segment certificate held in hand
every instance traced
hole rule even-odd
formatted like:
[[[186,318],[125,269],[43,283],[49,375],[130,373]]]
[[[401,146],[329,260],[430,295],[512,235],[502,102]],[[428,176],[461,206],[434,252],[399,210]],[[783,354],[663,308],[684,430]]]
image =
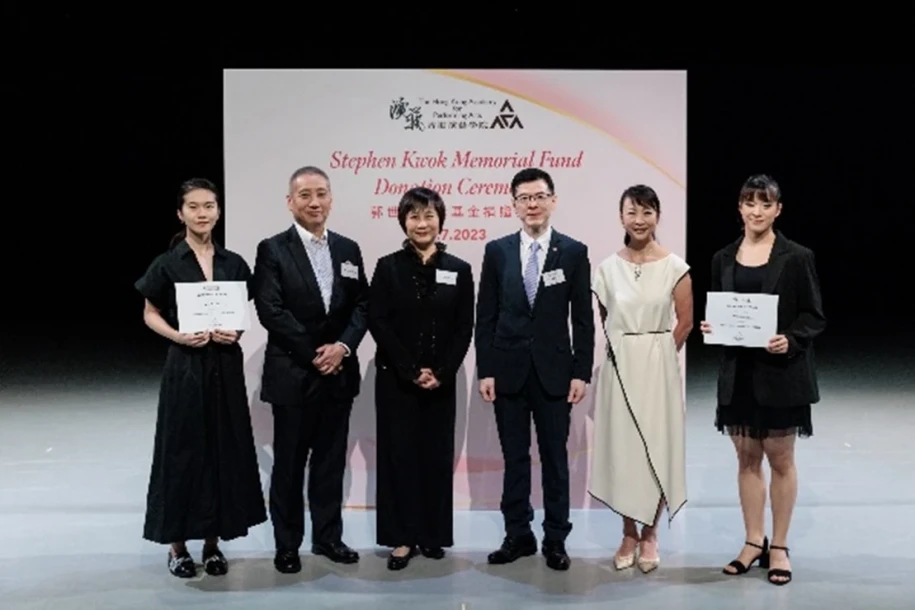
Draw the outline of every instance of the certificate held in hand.
[[[246,281],[227,281],[223,282],[203,282],[175,283],[178,314],[179,333],[194,333],[218,329],[234,331],[248,330],[250,325],[247,288]]]
[[[777,321],[778,295],[768,294],[748,294],[732,292],[709,292],[707,296],[705,320],[711,328],[711,332],[703,334],[705,344],[766,348],[769,342],[777,333]]]

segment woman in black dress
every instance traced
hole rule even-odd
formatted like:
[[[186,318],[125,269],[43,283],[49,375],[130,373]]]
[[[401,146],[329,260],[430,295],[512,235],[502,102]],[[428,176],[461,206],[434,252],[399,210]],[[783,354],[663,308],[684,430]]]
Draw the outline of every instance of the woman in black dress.
[[[746,532],[746,542],[739,556],[723,569],[727,575],[744,574],[757,560],[761,568],[769,568],[768,579],[772,584],[785,585],[792,579],[787,543],[788,531],[797,493],[797,475],[794,458],[795,438],[813,435],[811,405],[819,401],[812,341],[826,328],[813,252],[774,230],[773,225],[782,208],[780,188],[770,176],[752,176],[741,189],[738,206],[744,225],[744,236],[713,255],[710,291],[778,294],[777,333],[765,348],[725,347],[718,379],[718,406],[715,427],[731,437],[737,451],[739,492]],[[765,532],[766,483],[761,464],[765,455],[771,470],[770,500],[773,518],[771,546]],[[702,321],[700,329],[709,333],[710,325]]]
[[[229,570],[227,562],[217,542],[245,536],[250,528],[266,521],[266,505],[260,483],[250,419],[243,367],[243,354],[238,342],[239,332],[220,330],[191,334],[179,332],[175,288],[175,282],[250,281],[251,271],[242,257],[212,242],[212,230],[220,215],[215,186],[205,179],[192,179],[181,185],[176,212],[186,229],[176,236],[170,249],[156,258],[135,287],[145,298],[144,321],[153,331],[170,340],[160,388],[156,429],[143,538],[154,542],[171,545],[167,564],[172,575],[184,578],[194,577],[197,569],[184,544],[188,540],[204,540],[202,563],[208,575],[223,575]]]
[[[474,283],[470,264],[445,252],[445,245],[436,241],[445,218],[445,206],[439,194],[426,188],[415,188],[405,193],[399,204],[399,222],[407,237],[400,249],[379,259],[371,283],[369,310],[369,329],[376,343],[377,491],[377,544],[394,548],[387,563],[390,570],[402,570],[417,553],[437,560],[444,556],[443,548],[453,546],[453,469],[455,449],[456,376],[471,343],[474,318]]]

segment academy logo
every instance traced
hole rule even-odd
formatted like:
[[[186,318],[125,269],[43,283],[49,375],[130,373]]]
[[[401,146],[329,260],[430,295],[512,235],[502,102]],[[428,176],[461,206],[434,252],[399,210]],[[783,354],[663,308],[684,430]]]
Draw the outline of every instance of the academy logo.
[[[521,121],[508,100],[506,100],[502,105],[498,113],[490,125],[490,129],[523,129],[524,127]]]

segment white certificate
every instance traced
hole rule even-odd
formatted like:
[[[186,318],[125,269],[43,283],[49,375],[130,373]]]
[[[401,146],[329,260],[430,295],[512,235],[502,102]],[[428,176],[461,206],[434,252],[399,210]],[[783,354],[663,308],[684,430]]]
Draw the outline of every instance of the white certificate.
[[[752,347],[766,347],[772,337],[777,334],[777,317],[778,295],[766,294],[747,294],[731,292],[708,292],[707,297],[705,321],[709,323],[712,332],[703,335],[705,344]]]
[[[175,283],[178,314],[179,332],[192,333],[218,329],[238,331],[248,330],[250,326],[247,287],[246,281],[227,281],[223,282],[205,282]]]

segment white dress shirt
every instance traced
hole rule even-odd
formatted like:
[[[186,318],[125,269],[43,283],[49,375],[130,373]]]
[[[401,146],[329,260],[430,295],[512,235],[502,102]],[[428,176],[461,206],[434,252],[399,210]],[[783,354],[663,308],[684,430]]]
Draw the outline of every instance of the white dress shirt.
[[[315,257],[319,256],[324,257],[329,269],[334,273],[332,257],[331,258],[329,243],[327,243],[328,233],[325,226],[321,235],[317,235],[309,231],[303,227],[296,221],[294,224],[298,234],[302,241],[313,270],[315,267]],[[320,278],[316,276],[316,281],[318,282],[321,296],[325,306],[325,310],[329,312],[333,288],[333,275],[330,279],[330,284],[322,283]],[[350,348],[345,343],[338,341],[337,344],[343,347],[348,357],[351,352]],[[321,244],[323,241],[323,248]]]
[[[537,253],[538,261],[538,275],[542,275],[543,270],[552,235],[553,228],[549,226],[546,231],[536,239],[540,247]],[[522,275],[527,266],[530,253],[530,248],[535,240],[522,229],[520,232],[520,258]],[[538,286],[539,284],[539,276],[538,278]]]

